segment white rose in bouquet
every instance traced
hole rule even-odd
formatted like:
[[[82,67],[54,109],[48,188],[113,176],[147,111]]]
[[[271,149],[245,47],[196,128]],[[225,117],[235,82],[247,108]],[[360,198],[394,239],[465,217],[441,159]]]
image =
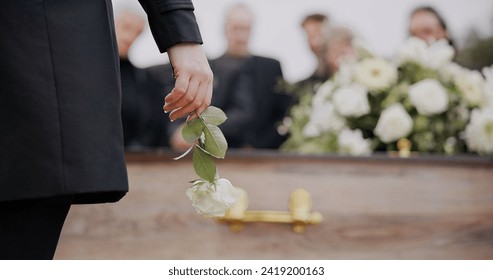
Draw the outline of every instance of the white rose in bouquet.
[[[371,146],[371,141],[367,139],[364,139],[361,130],[358,129],[356,130],[345,129],[339,133],[338,138],[339,151],[344,154],[348,154],[354,156],[363,156],[370,155],[372,151]]]
[[[335,91],[333,97],[333,101],[336,111],[341,115],[345,117],[359,117],[365,115],[369,113],[371,109],[369,103],[367,95],[368,93],[366,88],[359,84],[353,84],[348,86],[342,87]]]
[[[415,37],[409,37],[398,51],[395,58],[396,62],[400,65],[409,62],[414,62],[432,69],[439,69],[452,61],[454,54],[454,49],[450,46],[446,40],[439,40],[429,45],[424,41]]]
[[[407,62],[416,62],[422,64],[425,60],[427,50],[427,46],[426,42],[418,38],[414,37],[409,37],[404,43],[398,50],[395,57],[395,62],[399,65],[403,64]]]
[[[327,131],[338,132],[345,127],[345,123],[343,119],[337,114],[332,103],[325,101],[324,103],[318,104],[314,106],[312,111],[308,122],[303,129],[303,135],[306,137],[316,137]]]
[[[481,109],[483,110],[476,109],[472,111],[470,123],[467,126],[465,132],[465,137],[466,143],[469,149],[477,152],[480,154],[493,154],[493,109],[489,108],[487,109]]]
[[[449,101],[447,92],[440,82],[434,79],[425,79],[409,87],[409,91],[408,91],[410,100],[420,114],[428,116],[442,113],[447,110]]]
[[[206,180],[199,179],[194,182],[191,188],[187,189],[186,194],[192,202],[193,205],[198,213],[210,217],[219,217],[224,216],[225,212],[234,205],[239,198],[241,194],[240,190],[233,186],[229,180],[222,178],[218,178],[212,183]]]
[[[452,62],[446,64],[438,70],[438,74],[439,74],[441,79],[446,82],[452,82],[466,70],[465,68],[456,63]]]
[[[486,100],[484,93],[484,80],[482,76],[479,71],[474,71],[463,69],[462,73],[456,76],[454,80],[456,85],[464,98],[467,102],[470,107],[479,107],[483,106]]]
[[[313,106],[317,106],[317,104],[321,104],[327,101],[332,95],[332,93],[335,87],[334,83],[330,80],[329,80],[320,85],[312,99]]]
[[[397,69],[384,59],[378,58],[367,58],[362,61],[356,65],[355,74],[355,80],[372,91],[377,91],[384,90],[388,88],[396,82],[398,74]]]
[[[455,53],[454,49],[450,45],[447,40],[442,39],[437,41],[433,43],[427,48],[425,65],[433,69],[439,69],[452,61]]]
[[[402,105],[397,103],[392,105],[387,108],[382,112],[375,128],[374,133],[380,138],[383,143],[389,143],[397,140],[404,137],[408,136],[412,130],[413,126],[413,121],[410,115],[406,111]]]

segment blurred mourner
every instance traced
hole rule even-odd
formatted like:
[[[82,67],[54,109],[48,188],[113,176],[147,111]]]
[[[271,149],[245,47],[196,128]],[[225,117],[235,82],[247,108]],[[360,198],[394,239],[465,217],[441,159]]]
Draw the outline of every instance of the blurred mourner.
[[[317,13],[315,14],[311,14],[305,17],[301,25],[303,29],[306,36],[309,47],[313,54],[317,58],[317,63],[315,71],[308,77],[298,82],[299,87],[309,86],[313,87],[321,83],[325,82],[328,78],[327,70],[323,58],[323,33],[328,24],[329,20],[328,16],[321,14]]]
[[[411,13],[409,19],[409,35],[419,38],[429,43],[432,43],[439,40],[447,40],[452,47],[455,47],[454,42],[449,33],[446,22],[436,9],[432,7],[428,6],[421,6],[414,9]]]

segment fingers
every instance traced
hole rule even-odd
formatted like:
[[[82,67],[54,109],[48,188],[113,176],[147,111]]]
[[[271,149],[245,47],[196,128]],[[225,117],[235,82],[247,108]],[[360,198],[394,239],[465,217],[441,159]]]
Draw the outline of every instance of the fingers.
[[[211,101],[213,92],[212,88],[212,82],[211,80],[207,86],[208,89],[204,101],[200,107],[187,117],[187,122],[196,118],[206,109],[211,105]]]
[[[192,113],[200,114],[201,113],[200,109],[207,104],[206,99],[208,92],[208,88],[209,82],[198,84],[198,87],[195,86],[195,82],[192,82],[189,87],[189,91],[179,100],[174,103],[180,103],[180,106],[176,106],[179,108],[172,111],[169,116],[171,120],[175,120],[179,118],[184,117]],[[190,102],[187,98],[188,94],[193,95],[195,92],[195,97]]]
[[[175,103],[181,99],[184,101],[183,97],[189,98],[190,97],[186,97],[187,92],[189,88],[190,80],[191,76],[186,73],[180,73],[180,74],[177,78],[175,83],[175,87],[173,89],[165,98],[165,104],[163,108],[166,113],[178,108],[179,108],[184,105],[182,105],[179,107],[175,106],[179,103]],[[193,96],[192,99],[193,101]]]
[[[197,94],[200,94],[199,90],[200,82],[196,79],[190,81],[187,88],[187,89],[185,93],[180,95],[178,99],[172,102],[169,102],[170,98],[166,97],[165,100],[166,104],[165,107],[165,111],[168,112],[176,110],[186,106],[191,103],[198,102],[197,99]],[[179,94],[174,91],[176,90],[174,90],[167,96],[170,96],[175,93],[177,94],[174,96],[179,96]]]

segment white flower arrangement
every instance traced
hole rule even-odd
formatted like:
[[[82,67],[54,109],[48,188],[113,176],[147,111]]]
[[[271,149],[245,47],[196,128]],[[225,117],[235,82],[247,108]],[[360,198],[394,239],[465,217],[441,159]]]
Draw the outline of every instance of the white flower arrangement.
[[[397,149],[397,141],[406,137],[412,145],[412,151],[423,153],[453,154],[470,152],[485,155],[493,155],[493,67],[484,68],[482,72],[469,70],[453,62],[454,50],[444,41],[439,41],[429,44],[416,38],[409,38],[398,51],[391,62],[375,56],[367,50],[358,60],[347,61],[340,65],[339,71],[315,92],[304,92],[300,103],[292,108],[290,118],[291,125],[289,138],[282,147],[285,151],[294,151],[302,153],[337,153],[355,155],[367,155],[369,151],[393,151]]]

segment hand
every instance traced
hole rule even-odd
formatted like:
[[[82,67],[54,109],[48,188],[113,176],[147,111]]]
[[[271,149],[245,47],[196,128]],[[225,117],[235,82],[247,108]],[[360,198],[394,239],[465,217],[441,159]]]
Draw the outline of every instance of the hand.
[[[212,89],[213,75],[203,49],[199,44],[189,43],[182,43],[173,46],[167,50],[170,62],[174,69],[174,74],[176,79],[175,86],[171,92],[165,98],[165,104],[163,108],[165,112],[170,112],[169,118],[172,121],[185,116],[191,115],[191,118],[196,117],[210,105],[212,96]]]

